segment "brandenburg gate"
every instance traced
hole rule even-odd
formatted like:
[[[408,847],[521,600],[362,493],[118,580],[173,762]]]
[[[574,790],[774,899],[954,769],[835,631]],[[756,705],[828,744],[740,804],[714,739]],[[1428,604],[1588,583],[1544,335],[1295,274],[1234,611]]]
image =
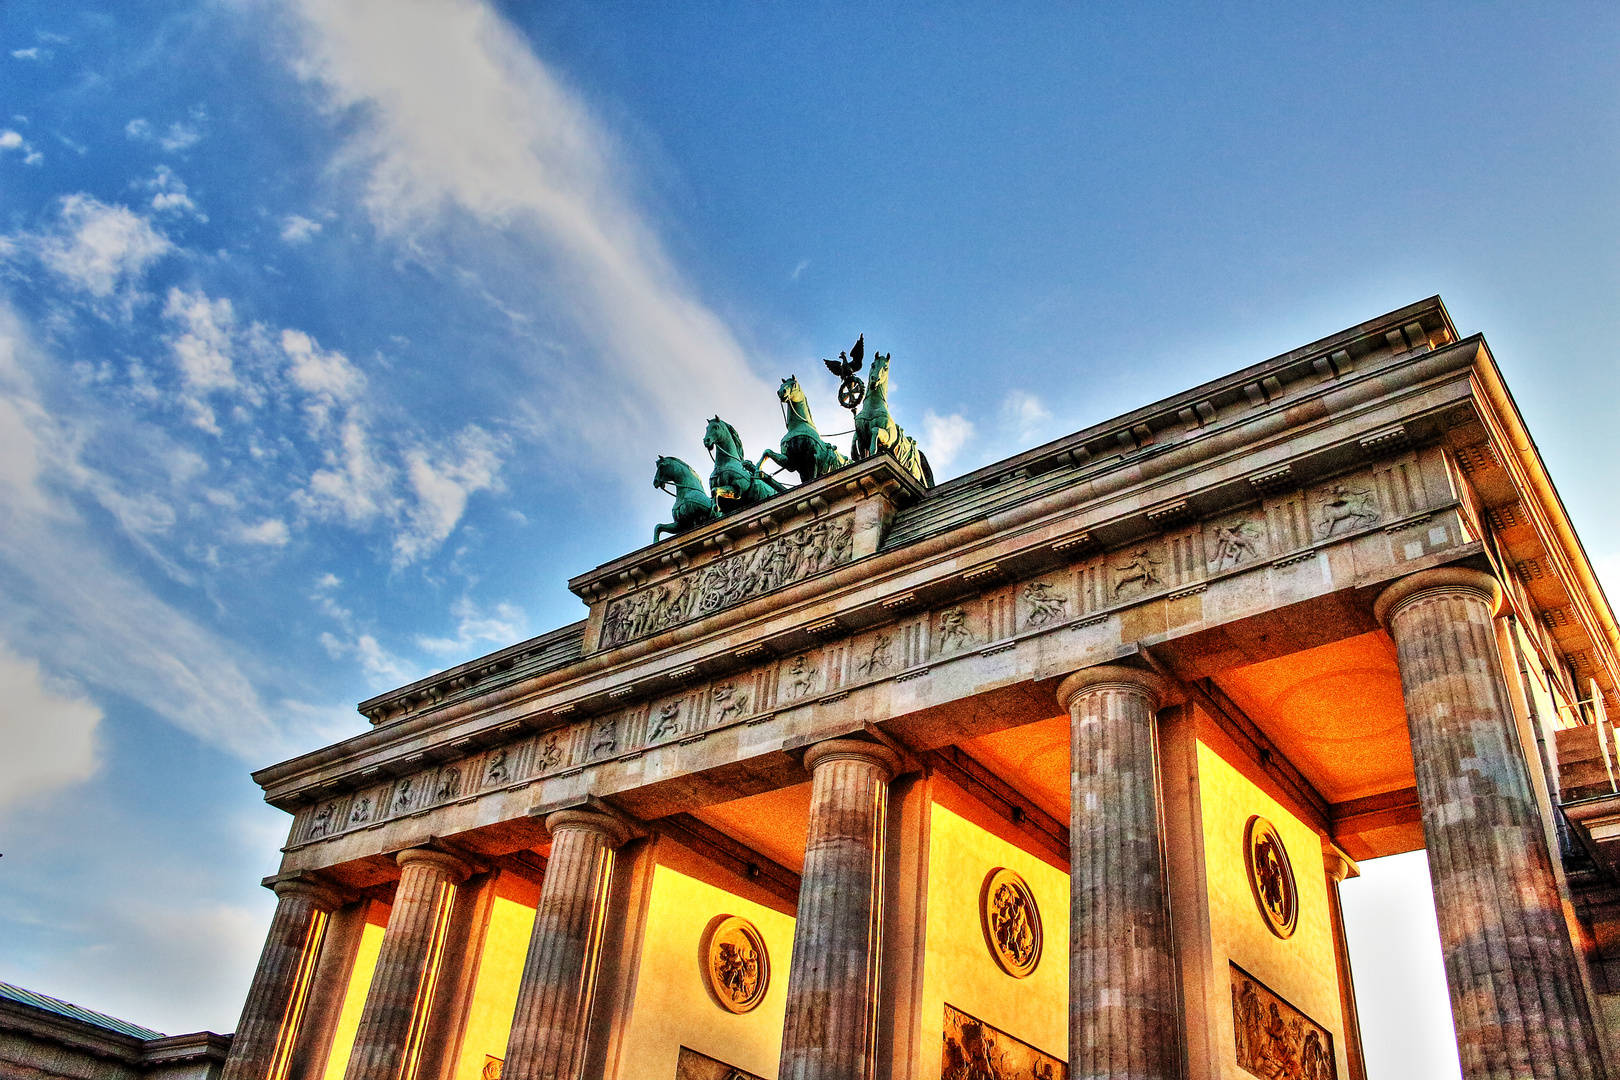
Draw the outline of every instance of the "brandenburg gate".
[[[227,1080],[868,1080],[1364,1077],[1338,887],[1365,858],[1426,849],[1463,1071],[1468,1078],[1611,1077],[1611,1018],[1620,1015],[1620,902],[1610,861],[1620,840],[1615,619],[1483,338],[1460,337],[1435,297],[940,485],[887,412],[887,355],[860,381],[861,344],[835,364],[849,405],[866,398],[850,455],[819,440],[795,379],[783,380],[784,455],[804,482],[787,487],[746,459],[729,424],[709,421],[716,468],[707,491],[682,461],[659,459],[659,477],[678,488],[673,534],[568,581],[589,611],[580,621],[361,703],[370,731],[254,774],[269,802],[293,815],[280,872],[266,881],[279,901],[227,1067]]]

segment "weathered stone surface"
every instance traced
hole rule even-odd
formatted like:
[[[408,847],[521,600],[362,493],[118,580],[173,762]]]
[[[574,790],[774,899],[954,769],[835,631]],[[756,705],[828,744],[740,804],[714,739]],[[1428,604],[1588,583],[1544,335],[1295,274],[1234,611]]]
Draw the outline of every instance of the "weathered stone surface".
[[[783,1080],[862,1080],[873,1075],[882,912],[882,861],[888,783],[899,766],[897,755],[881,744],[839,739],[816,744],[806,753],[805,764],[813,779],[809,827],[790,972],[779,1078]]]
[[[1150,672],[1106,664],[1075,673],[1059,685],[1058,700],[1069,712],[1072,720],[1070,1076],[1124,1080],[1171,1080],[1180,1070],[1180,1021],[1176,1006],[1175,969],[1160,825],[1156,710],[1164,700],[1164,681]]]
[[[1506,1080],[1524,1077],[1552,1080],[1586,1080],[1604,1075],[1529,780],[1518,746],[1491,623],[1502,594],[1496,580],[1476,571],[1451,567],[1417,573],[1390,586],[1378,599],[1376,612],[1395,640],[1407,712],[1432,882],[1463,1072],[1470,1080]]]
[[[279,1056],[290,1054],[296,1030],[287,1030],[287,1021],[297,1019],[297,998],[307,990],[308,979],[319,954],[328,916],[341,903],[337,893],[307,880],[295,879],[274,884],[279,902],[243,1009],[223,1076],[227,1080],[263,1080],[273,1074]]]
[[[521,980],[503,1073],[505,1080],[574,1080],[584,1064],[589,1010],[595,987],[606,900],[616,850],[629,836],[624,825],[607,815],[581,810],[562,810],[547,816],[546,825],[554,839]]]
[[[418,847],[397,853],[401,876],[344,1080],[397,1080],[411,1075],[425,1035],[427,1016],[456,884],[468,877],[471,870],[464,861],[446,853]]]

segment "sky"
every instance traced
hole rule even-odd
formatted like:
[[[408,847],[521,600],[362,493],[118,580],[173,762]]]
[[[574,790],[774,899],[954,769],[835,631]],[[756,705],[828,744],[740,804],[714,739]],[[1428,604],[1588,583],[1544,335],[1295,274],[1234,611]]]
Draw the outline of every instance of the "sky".
[[[287,819],[262,803],[248,771],[364,730],[356,701],[582,616],[565,579],[646,543],[670,503],[649,485],[658,453],[701,463],[704,420],[722,414],[754,454],[780,437],[775,381],[797,373],[824,427],[838,429],[832,381],[819,364],[859,335],[894,357],[891,402],[944,479],[1437,293],[1463,333],[1485,332],[1592,557],[1613,582],[1620,567],[1620,505],[1613,499],[1615,367],[1620,8],[1560,3],[1171,4],[495,3],[484,0],[171,0],[99,4],[10,0],[0,7],[0,882],[0,977],[170,1032],[233,1027],[274,901],[256,882],[273,870]]]

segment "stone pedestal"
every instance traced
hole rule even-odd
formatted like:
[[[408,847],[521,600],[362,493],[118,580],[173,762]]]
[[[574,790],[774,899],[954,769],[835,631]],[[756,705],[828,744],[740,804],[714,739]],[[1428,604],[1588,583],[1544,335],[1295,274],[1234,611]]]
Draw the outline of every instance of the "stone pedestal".
[[[607,815],[583,810],[563,810],[547,816],[546,825],[553,839],[520,986],[503,1071],[503,1080],[577,1080],[584,1066],[590,1006],[595,986],[615,850],[630,837],[624,824]]]
[[[1061,683],[1057,698],[1071,715],[1071,874],[1070,1077],[1107,1077],[1113,1080],[1168,1080],[1180,1074],[1180,1026],[1161,825],[1156,714],[1165,697],[1165,683],[1154,673],[1109,664],[1076,672]]]
[[[291,880],[274,883],[279,902],[234,1037],[221,1080],[278,1080],[285,1075],[297,1033],[297,1024],[319,954],[329,915],[342,902],[335,891],[306,880]]]
[[[471,867],[453,855],[420,847],[397,853],[401,876],[344,1080],[414,1080],[428,1021],[456,885],[470,876]]]
[[[1498,582],[1483,573],[1460,568],[1437,568],[1395,582],[1377,600],[1376,613],[1395,641],[1411,738],[1423,827],[1463,1072],[1471,1080],[1531,1077],[1582,1080],[1604,1076],[1552,869],[1507,696],[1492,623],[1501,596]]]
[[[899,757],[883,745],[852,740],[833,740],[810,747],[804,762],[813,779],[809,825],[789,978],[779,1080],[867,1080],[873,1075],[876,1046],[876,1015],[882,918],[883,840],[889,782],[898,769]]]

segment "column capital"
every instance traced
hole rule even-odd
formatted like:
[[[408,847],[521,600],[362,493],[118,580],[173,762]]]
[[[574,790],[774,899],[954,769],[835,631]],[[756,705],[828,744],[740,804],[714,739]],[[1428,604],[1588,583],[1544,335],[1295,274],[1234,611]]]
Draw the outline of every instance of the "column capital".
[[[1480,571],[1458,566],[1443,566],[1420,571],[1397,580],[1385,588],[1375,601],[1374,612],[1378,622],[1387,630],[1394,615],[1409,602],[1424,594],[1448,592],[1473,594],[1484,599],[1490,604],[1493,615],[1500,611],[1503,599],[1503,591],[1497,579]]]
[[[1087,691],[1111,687],[1131,689],[1149,698],[1155,711],[1169,703],[1172,696],[1172,689],[1168,681],[1156,673],[1148,670],[1112,664],[1104,664],[1080,670],[1069,675],[1060,683],[1056,695],[1060,706],[1067,710],[1073,698]]]
[[[402,850],[395,855],[395,860],[402,868],[413,863],[425,863],[437,866],[456,884],[460,884],[473,874],[473,867],[457,856],[430,848],[419,847]]]
[[[1360,877],[1359,865],[1332,842],[1324,837],[1322,841],[1322,847],[1325,873],[1336,883],[1341,883],[1345,880]]]
[[[852,739],[832,739],[812,745],[806,752],[803,765],[812,775],[821,764],[834,761],[853,760],[876,766],[885,772],[885,782],[889,781],[901,770],[901,757],[890,748],[881,744]]]
[[[615,850],[630,839],[631,831],[624,823],[608,815],[581,808],[557,810],[545,817],[545,826],[548,832],[554,835],[560,830],[572,828],[595,832],[606,839],[608,848]]]
[[[278,898],[299,897],[308,899],[315,907],[327,912],[334,911],[349,899],[342,890],[300,871],[286,877],[266,879],[263,884],[277,894]]]

